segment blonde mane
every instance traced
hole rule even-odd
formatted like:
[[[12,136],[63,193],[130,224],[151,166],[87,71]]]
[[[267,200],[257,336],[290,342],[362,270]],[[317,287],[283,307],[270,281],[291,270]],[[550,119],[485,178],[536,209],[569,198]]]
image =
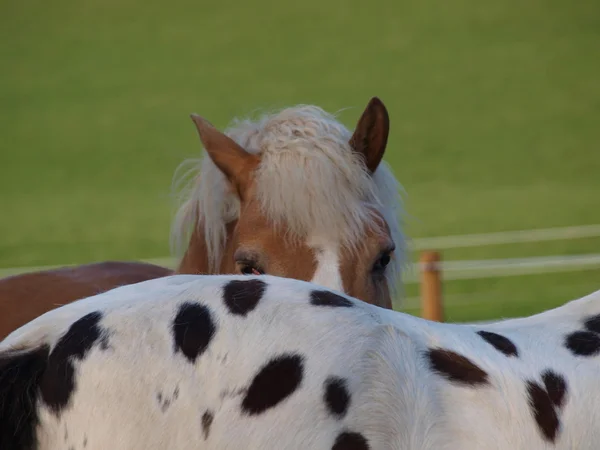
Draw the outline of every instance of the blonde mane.
[[[399,184],[387,164],[382,161],[373,176],[369,174],[359,154],[351,150],[348,142],[352,133],[333,116],[315,105],[300,105],[264,115],[257,120],[235,120],[225,133],[250,153],[261,154],[261,162],[255,174],[257,193],[263,215],[275,225],[284,224],[290,237],[306,237],[308,232],[339,241],[347,248],[356,249],[360,246],[365,225],[373,225],[373,217],[366,205],[375,206],[387,222],[396,246],[396,256],[388,268],[388,285],[392,291],[400,285],[400,273],[406,257],[406,242],[400,223],[403,210]],[[195,226],[203,226],[211,270],[215,271],[219,267],[226,238],[226,225],[239,217],[240,200],[231,192],[224,176],[203,150],[203,157],[186,161],[177,169],[174,179],[176,189],[179,193],[180,205],[172,225],[171,246],[178,258],[188,245],[190,233]]]

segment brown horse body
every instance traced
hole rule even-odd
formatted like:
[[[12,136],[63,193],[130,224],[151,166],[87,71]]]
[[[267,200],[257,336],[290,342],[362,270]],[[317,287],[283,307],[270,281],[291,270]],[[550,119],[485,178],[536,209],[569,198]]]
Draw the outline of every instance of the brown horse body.
[[[109,261],[72,267],[66,267],[11,276],[0,280],[0,340],[17,328],[52,309],[71,302],[120,286],[139,282],[170,275],[173,271],[156,265],[136,262]]]
[[[374,97],[363,113],[353,134],[322,109],[312,106],[289,108],[255,122],[245,121],[223,134],[198,115],[192,116],[208,158],[199,159],[190,194],[184,201],[174,221],[173,238],[183,242],[185,250],[175,271],[149,264],[132,262],[107,262],[18,275],[0,280],[0,339],[27,322],[58,306],[120,286],[178,273],[224,274],[229,273],[261,273],[315,282],[329,288],[336,289],[375,305],[391,308],[391,291],[395,287],[404,255],[404,239],[397,219],[401,208],[397,182],[383,160],[389,129],[388,113],[381,101]]]

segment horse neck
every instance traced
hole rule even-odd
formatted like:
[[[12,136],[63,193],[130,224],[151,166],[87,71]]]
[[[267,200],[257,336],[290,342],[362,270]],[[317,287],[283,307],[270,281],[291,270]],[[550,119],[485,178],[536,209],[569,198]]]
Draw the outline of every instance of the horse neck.
[[[233,238],[233,234],[237,221],[233,221],[226,225],[226,240],[219,267],[217,270],[211,270],[208,255],[208,250],[204,236],[204,225],[196,223],[194,230],[190,238],[188,247],[176,270],[176,274],[219,274],[234,273],[233,253],[234,251]]]

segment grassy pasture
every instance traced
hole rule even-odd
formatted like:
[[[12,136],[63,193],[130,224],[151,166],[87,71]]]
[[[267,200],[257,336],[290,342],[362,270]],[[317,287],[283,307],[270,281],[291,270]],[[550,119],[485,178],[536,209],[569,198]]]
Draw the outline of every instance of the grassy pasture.
[[[389,108],[392,128],[387,159],[406,190],[408,234],[415,237],[600,223],[598,196],[600,189],[600,57],[600,2],[456,0],[384,1],[221,2],[105,0],[43,2],[39,0],[0,1],[0,236],[0,267],[78,263],[107,259],[141,259],[168,256],[168,232],[172,211],[169,194],[172,174],[181,160],[197,154],[200,145],[188,114],[197,111],[222,128],[234,117],[297,103],[314,103],[340,114],[341,119],[351,127],[371,95],[379,95]],[[531,313],[599,288],[600,270],[447,282],[450,320],[472,320]],[[450,250],[443,255],[447,259],[509,257],[600,252],[600,238]],[[406,289],[409,299],[418,294],[413,284]]]

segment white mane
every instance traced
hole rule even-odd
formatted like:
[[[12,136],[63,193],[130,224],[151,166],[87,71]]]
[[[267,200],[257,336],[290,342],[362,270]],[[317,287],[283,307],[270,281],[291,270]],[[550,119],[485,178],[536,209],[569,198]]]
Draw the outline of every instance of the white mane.
[[[315,105],[297,105],[255,120],[235,120],[225,133],[250,153],[262,155],[261,163],[255,175],[257,193],[264,216],[275,224],[284,223],[291,237],[304,237],[309,233],[315,233],[341,242],[346,247],[354,250],[360,245],[365,225],[373,224],[373,218],[366,205],[375,205],[387,222],[396,246],[396,257],[388,268],[388,284],[392,290],[399,284],[401,268],[405,258],[406,246],[400,222],[403,211],[399,184],[387,164],[382,162],[373,176],[368,173],[359,155],[352,151],[348,143],[352,133],[333,116]],[[239,200],[229,189],[224,176],[203,150],[203,158],[185,161],[177,170],[175,177],[176,189],[188,176],[193,177],[180,193],[181,203],[172,225],[171,240],[173,250],[179,257],[187,245],[192,227],[203,225],[211,270],[216,270],[220,263],[226,237],[226,224],[239,217]],[[181,169],[191,164],[191,168],[180,176]]]

